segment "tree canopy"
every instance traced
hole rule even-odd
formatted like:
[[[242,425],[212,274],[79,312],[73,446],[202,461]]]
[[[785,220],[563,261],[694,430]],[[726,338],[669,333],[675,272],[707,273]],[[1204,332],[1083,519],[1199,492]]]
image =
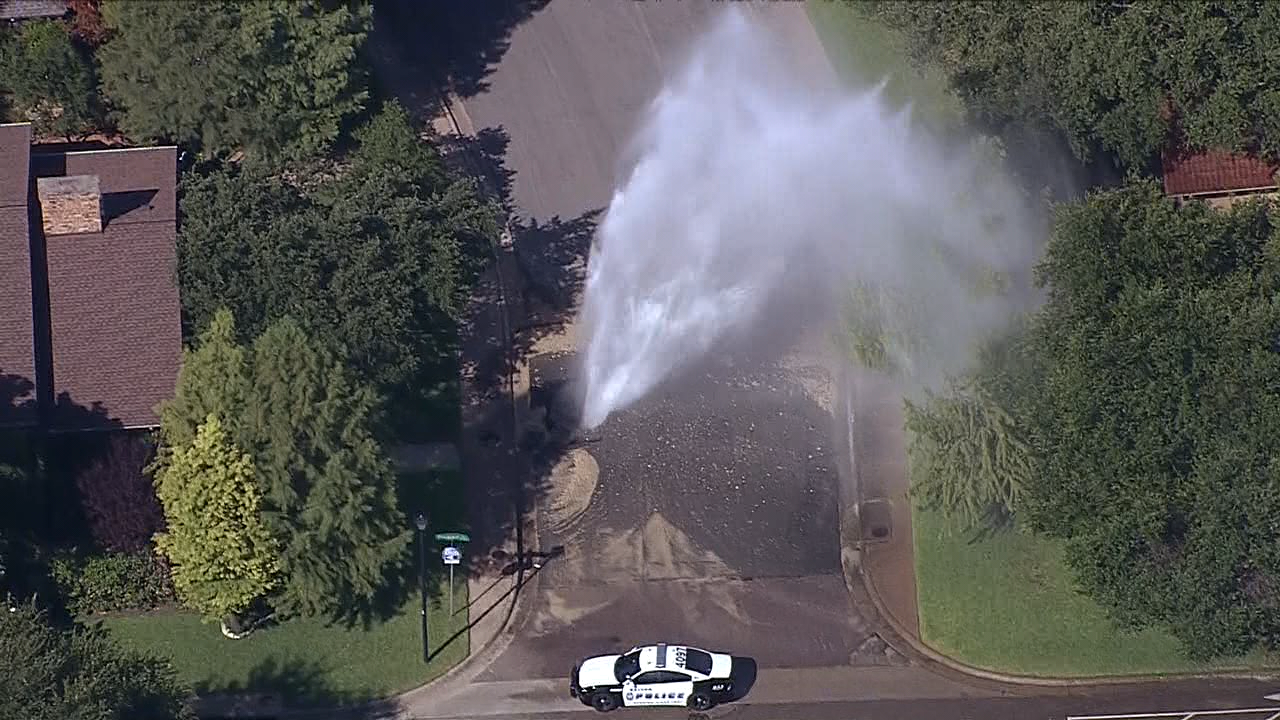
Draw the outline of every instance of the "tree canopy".
[[[1191,148],[1253,149],[1271,157],[1280,157],[1280,65],[1273,61],[1280,48],[1280,4],[1264,0],[1229,2],[1181,2],[1174,0],[1118,3],[1003,0],[996,2],[934,1],[877,2],[876,14],[908,35],[915,59],[942,67],[975,116],[998,125],[1014,122],[1044,123],[1060,128],[1080,158],[1088,159],[1096,147],[1106,148],[1129,166],[1143,167],[1170,139],[1171,122],[1177,122]]]
[[[179,275],[187,329],[206,327],[220,307],[231,308],[238,322],[239,339],[246,342],[286,315],[293,317],[309,335],[349,361],[362,380],[373,382],[384,395],[420,402],[422,389],[452,372],[452,342],[462,298],[477,255],[496,228],[491,206],[480,198],[471,181],[448,178],[436,152],[418,137],[403,109],[393,103],[355,134],[359,145],[341,165],[304,186],[253,170],[223,169],[185,179],[181,204],[184,220],[179,237]]]
[[[388,582],[401,574],[409,537],[408,526],[397,505],[393,472],[371,430],[380,402],[372,389],[353,380],[340,359],[308,338],[297,324],[287,317],[268,328],[253,344],[253,391],[247,404],[245,438],[252,438],[267,499],[267,520],[283,543],[281,559],[287,578],[275,606],[289,614],[338,616],[367,605]]]
[[[966,529],[983,531],[1006,526],[1012,521],[1033,472],[1034,456],[1018,412],[1025,400],[1022,394],[1032,385],[1034,369],[1023,346],[1019,328],[988,343],[981,349],[976,369],[950,381],[944,393],[925,392],[923,401],[906,401],[905,413],[912,495],[924,508],[937,510]]]
[[[70,137],[93,129],[99,114],[95,77],[90,59],[73,42],[65,26],[60,21],[38,20],[25,23],[10,37],[0,34],[0,90],[9,92],[19,120],[31,120],[37,133]]]
[[[1196,655],[1238,654],[1261,642],[1274,648],[1280,638],[1280,533],[1273,519],[1280,513],[1280,268],[1280,234],[1275,213],[1262,204],[1248,204],[1223,213],[1196,202],[1177,208],[1154,183],[1142,183],[1060,208],[1040,276],[1050,294],[1031,331],[1030,341],[1044,370],[1040,383],[1026,392],[1030,401],[1023,416],[1036,460],[1019,509],[1033,529],[1067,540],[1068,560],[1085,589],[1126,626],[1165,625]]]
[[[281,581],[268,599],[281,613],[341,617],[373,609],[378,593],[401,576],[409,537],[407,525],[396,503],[394,475],[373,432],[381,402],[373,388],[355,378],[339,357],[305,333],[300,325],[287,316],[267,326],[249,349],[238,344],[234,318],[224,309],[198,338],[180,372],[175,399],[162,407],[162,449],[157,469],[162,478],[184,459],[183,449],[196,438],[204,418],[212,417],[226,427],[229,440],[251,460],[256,492],[261,492],[260,518],[279,548]]]
[[[30,720],[124,720],[132,717],[153,720],[196,720],[189,691],[178,683],[175,673],[167,661],[121,649],[101,627],[61,629],[52,625],[45,614],[29,603],[21,603],[0,615],[0,691],[0,717]]]
[[[166,511],[168,530],[156,536],[156,547],[170,560],[175,587],[182,601],[211,620],[220,621],[245,612],[255,600],[262,598],[278,584],[280,572],[279,546],[261,517],[262,491],[258,484],[252,459],[232,442],[217,415],[210,414],[198,429],[192,443],[174,448],[157,479],[158,496]]]
[[[102,7],[103,20],[113,35],[98,51],[104,92],[120,111],[120,127],[137,140],[191,143],[214,155],[244,149],[249,158],[268,162],[323,153],[338,139],[343,123],[360,111],[368,98],[367,80],[359,55],[371,25],[371,5],[361,2],[337,3],[308,0],[253,0],[231,3],[132,2],[125,0],[107,0]]]

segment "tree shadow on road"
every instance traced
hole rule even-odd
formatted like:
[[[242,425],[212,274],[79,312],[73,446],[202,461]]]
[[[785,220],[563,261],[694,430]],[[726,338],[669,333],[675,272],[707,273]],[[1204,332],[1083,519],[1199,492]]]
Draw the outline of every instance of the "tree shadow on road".
[[[462,168],[479,180],[485,192],[505,210],[510,208],[511,188],[515,173],[505,166],[505,158],[510,141],[509,135],[502,126],[481,128],[473,135],[461,136],[457,135],[439,136],[433,140],[446,159],[457,158]]]
[[[465,99],[483,92],[488,88],[487,79],[510,46],[510,37],[515,28],[546,6],[551,0],[469,0],[424,2],[420,0],[377,0],[375,17],[392,29],[405,52],[404,59],[416,66],[416,70],[441,90],[450,90]]]
[[[556,217],[544,222],[533,219],[516,224],[513,228],[515,257],[523,280],[521,300],[525,306],[525,318],[516,328],[518,349],[524,354],[545,333],[557,330],[559,325],[570,320],[577,307],[579,297],[584,288],[589,252],[602,209],[596,209],[567,220]]]

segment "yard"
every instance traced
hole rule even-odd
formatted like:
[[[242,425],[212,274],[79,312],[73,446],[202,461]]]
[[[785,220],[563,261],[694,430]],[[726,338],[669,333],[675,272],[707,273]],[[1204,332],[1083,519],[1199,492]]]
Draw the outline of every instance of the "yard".
[[[963,116],[963,110],[958,97],[951,91],[941,73],[933,70],[915,68],[909,63],[899,34],[870,17],[868,12],[857,3],[839,0],[815,0],[805,4],[809,17],[837,74],[852,87],[864,88],[885,81],[884,94],[894,104],[900,106],[909,102],[921,118],[943,128],[949,128],[959,123]]]
[[[920,625],[924,641],[939,652],[974,666],[1020,674],[1059,676],[1187,672],[1229,668],[1254,668],[1275,660],[1257,656],[1205,665],[1186,660],[1177,641],[1167,633],[1151,630],[1129,635],[1115,629],[1097,604],[1074,589],[1058,543],[1023,533],[1005,533],[975,543],[949,531],[938,515],[916,511],[913,516]],[[815,0],[806,4],[809,16],[834,68],[851,87],[864,88],[884,81],[886,97],[898,105],[910,102],[921,119],[941,129],[955,129],[963,120],[963,108],[939,71],[910,65],[900,35],[870,17],[864,5],[833,0]]]
[[[469,654],[467,582],[461,573],[455,580],[454,615],[449,617],[448,585],[441,571],[438,552],[432,543],[428,559],[429,587],[434,588],[428,613],[431,659],[424,667],[422,656],[419,594],[413,591],[392,616],[369,625],[331,625],[321,620],[299,619],[260,629],[241,641],[223,638],[216,624],[203,624],[197,615],[178,609],[107,617],[102,621],[123,644],[169,656],[181,677],[201,694],[224,692],[276,692],[290,705],[312,706],[354,703],[388,696],[416,687],[442,674]],[[467,530],[461,475],[455,471],[428,471],[402,474],[398,485],[400,507],[409,519],[419,510],[428,511],[432,531]]]
[[[165,611],[107,618],[103,622],[123,644],[170,657],[180,676],[201,694],[224,692],[278,692],[289,705],[312,706],[354,703],[388,696],[416,687],[439,675],[468,656],[469,648],[466,582],[460,580],[455,587],[455,616],[448,618],[447,585],[433,600],[428,622],[433,658],[423,666],[418,597],[408,600],[391,619],[368,626],[331,626],[319,620],[295,620],[257,631],[244,640],[226,640],[215,625],[202,623],[198,616],[184,611]]]
[[[978,667],[1020,674],[1066,676],[1194,672],[1217,669],[1254,668],[1275,662],[1261,655],[1207,664],[1186,660],[1176,639],[1164,632],[1150,629],[1133,635],[1116,630],[1097,603],[1075,591],[1058,542],[1015,531],[996,535],[977,542],[952,532],[938,514],[916,510],[913,514],[916,566],[921,634],[927,644],[945,655]]]

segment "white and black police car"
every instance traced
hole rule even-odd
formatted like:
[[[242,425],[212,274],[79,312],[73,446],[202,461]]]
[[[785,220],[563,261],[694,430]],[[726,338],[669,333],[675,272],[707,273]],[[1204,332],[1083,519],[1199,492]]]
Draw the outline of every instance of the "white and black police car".
[[[592,657],[584,660],[574,667],[570,682],[570,695],[601,712],[607,712],[620,707],[644,707],[677,706],[704,711],[718,704],[740,699],[755,680],[756,665],[753,659],[677,645],[657,644],[635,647],[623,654]]]

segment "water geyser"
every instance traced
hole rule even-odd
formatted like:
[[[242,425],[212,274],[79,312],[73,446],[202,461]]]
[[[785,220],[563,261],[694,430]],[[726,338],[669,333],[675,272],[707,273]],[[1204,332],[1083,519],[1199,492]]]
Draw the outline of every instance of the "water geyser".
[[[943,248],[974,262],[1003,263],[1024,236],[1023,197],[965,143],[943,142],[912,122],[909,113],[891,105],[877,88],[832,93],[795,68],[787,48],[737,10],[728,10],[653,99],[630,150],[634,161],[615,190],[589,261],[580,328],[584,402],[582,421],[589,429],[647,393],[675,370],[708,353],[729,336],[758,331],[751,326],[784,282],[795,284],[795,271],[838,274],[843,282],[867,282],[883,288],[916,288],[927,292],[929,327],[956,346],[992,322],[992,311],[975,305],[967,280],[925,261]]]

